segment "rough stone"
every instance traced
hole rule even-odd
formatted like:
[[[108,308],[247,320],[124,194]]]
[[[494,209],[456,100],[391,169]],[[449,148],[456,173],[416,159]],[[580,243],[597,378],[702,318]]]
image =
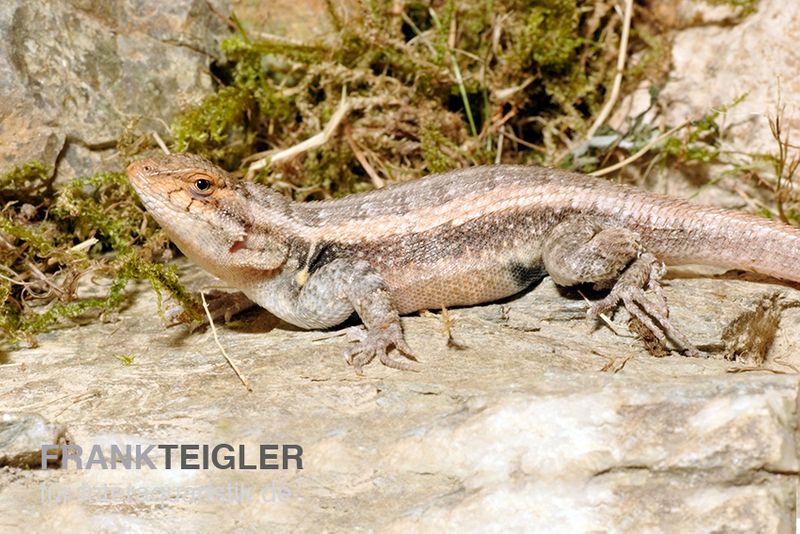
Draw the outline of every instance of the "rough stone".
[[[800,57],[796,48],[790,45],[800,33],[800,3],[777,0],[760,0],[754,13],[740,18],[738,10],[694,1],[678,0],[659,3],[660,11],[674,11],[673,22],[677,27],[672,47],[672,64],[667,83],[659,93],[657,108],[660,112],[660,120],[669,125],[677,125],[688,119],[697,119],[744,96],[744,100],[722,116],[724,150],[748,154],[776,153],[778,146],[770,131],[768,118],[776,116],[782,109],[785,132],[800,132]],[[643,87],[619,106],[627,117],[633,117],[644,111],[649,103],[647,87]],[[613,123],[619,124],[620,114],[616,113]]]
[[[65,430],[58,425],[54,425],[38,414],[21,412],[17,413],[0,413],[0,467],[8,466],[27,469],[40,467],[42,445],[47,444],[57,445],[65,440]]]
[[[0,471],[0,504],[6,524],[24,525],[34,508],[43,527],[59,524],[68,530],[86,524],[102,529],[209,531],[229,526],[231,512],[248,528],[403,530],[481,529],[495,521],[498,530],[613,530],[635,532],[671,523],[677,530],[791,532],[796,491],[800,344],[800,308],[785,307],[763,369],[747,361],[726,361],[722,338],[727,326],[752,312],[765,297],[779,291],[787,305],[800,301],[800,290],[761,280],[728,275],[711,279],[681,272],[672,274],[665,290],[674,323],[713,355],[705,361],[674,354],[660,359],[646,354],[639,339],[618,336],[605,327],[590,329],[583,317],[588,306],[576,293],[560,291],[547,279],[530,293],[506,302],[449,311],[454,345],[450,347],[438,315],[403,318],[409,342],[424,360],[418,373],[400,372],[373,363],[360,378],[340,358],[347,341],[297,330],[260,311],[219,330],[220,341],[254,387],[249,394],[222,358],[210,332],[188,334],[181,328],[165,329],[156,315],[154,297],[147,288],[133,287],[134,305],[106,321],[40,335],[40,347],[14,351],[0,370],[0,405],[12,411],[38,405],[43,416],[68,426],[74,442],[83,446],[146,443],[244,444],[252,454],[261,443],[300,444],[304,451],[303,471],[50,470],[27,473]],[[241,503],[170,497],[150,513],[160,496],[153,488],[223,487],[239,483]],[[142,501],[96,494],[79,502],[80,488],[130,487],[150,495]],[[194,288],[212,281],[192,266],[182,276]],[[623,313],[614,319],[625,336]],[[73,495],[61,504],[64,487]]]
[[[136,120],[143,131],[155,130],[163,134],[166,126],[180,107],[198,100],[213,89],[208,69],[209,61],[218,54],[217,41],[225,32],[223,21],[213,11],[209,3],[192,0],[164,3],[129,0],[95,2],[60,0],[46,3],[11,0],[0,5],[0,140],[10,139],[14,142],[0,142],[0,174],[35,158],[54,168],[65,143],[79,145],[89,150],[112,149],[124,130]],[[103,154],[68,173],[59,173],[59,179],[120,167],[119,162]]]
[[[577,292],[558,290],[548,278],[531,292],[505,302],[450,311],[450,343],[440,316],[426,315],[403,318],[408,341],[423,360],[418,373],[400,372],[373,363],[360,378],[341,359],[346,340],[297,330],[260,311],[219,329],[220,341],[254,387],[250,394],[235,377],[208,330],[190,334],[182,328],[165,328],[158,317],[154,295],[146,286],[130,286],[134,302],[116,315],[39,335],[39,345],[0,355],[0,409],[14,414],[37,412],[25,428],[68,427],[73,443],[109,452],[113,444],[243,444],[250,455],[262,444],[300,444],[304,450],[304,470],[152,470],[0,469],[0,526],[14,530],[135,532],[248,530],[482,531],[649,531],[790,532],[794,529],[798,460],[798,401],[800,389],[800,290],[768,280],[731,274],[708,279],[692,271],[672,271],[665,290],[674,324],[712,356],[707,360],[651,356],[627,329],[624,311],[614,317],[618,335],[605,326],[590,328],[584,318],[588,306]],[[58,165],[61,176],[77,175],[113,156],[113,143],[130,118],[142,114],[145,126],[159,129],[180,104],[205,93],[210,85],[206,71],[219,20],[202,0],[156,4],[145,0],[26,2],[11,0],[0,7],[0,171],[34,157]],[[760,16],[777,16],[777,2],[763,0],[758,12],[732,28],[729,13],[674,11],[675,26],[688,28],[675,47],[690,47],[688,37],[713,39],[718,64],[710,58],[690,72],[693,59],[677,56],[673,84],[664,90],[681,106],[704,113],[734,85],[723,71],[737,71],[739,85],[768,83],[767,64],[743,70],[752,55],[764,64],[774,59],[736,44],[756,37],[740,33],[743,24],[779,35],[792,22],[794,6],[784,6],[773,28]],[[759,326],[764,302],[781,302],[763,366],[748,351],[748,324]],[[184,278],[197,289],[213,282],[196,268],[184,264]],[[767,109],[766,91],[753,93],[747,101]],[[52,439],[47,432],[35,434],[25,451]],[[784,37],[779,49],[788,69],[793,58]],[[306,26],[287,19],[267,32]],[[704,57],[709,44],[695,40],[695,55]],[[281,14],[279,3],[257,13]],[[744,56],[727,57],[726,43]],[[320,13],[322,4],[309,2],[309,12]],[[163,454],[152,454],[157,466],[163,467]]]

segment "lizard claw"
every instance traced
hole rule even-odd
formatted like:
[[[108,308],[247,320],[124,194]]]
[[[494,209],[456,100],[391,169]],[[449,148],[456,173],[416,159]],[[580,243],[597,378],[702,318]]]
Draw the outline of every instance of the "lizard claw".
[[[645,253],[630,266],[613,287],[608,295],[593,305],[588,312],[588,317],[594,321],[600,314],[613,310],[621,302],[628,312],[646,327],[664,347],[667,343],[667,337],[672,338],[690,357],[708,358],[708,355],[696,348],[682,332],[673,326],[668,317],[669,311],[659,281],[665,270],[662,264],[651,254]],[[653,292],[654,299],[649,299],[645,293],[644,286]],[[656,325],[653,319],[659,323],[660,327]]]
[[[393,346],[408,359],[414,361],[419,361],[416,356],[406,342],[399,324],[395,323],[383,329],[362,330],[357,334],[350,332],[356,339],[356,345],[345,352],[344,357],[346,362],[354,367],[357,374],[362,375],[363,366],[369,364],[377,355],[380,362],[389,367],[400,370],[411,371],[419,371],[413,365],[390,357],[387,349]]]

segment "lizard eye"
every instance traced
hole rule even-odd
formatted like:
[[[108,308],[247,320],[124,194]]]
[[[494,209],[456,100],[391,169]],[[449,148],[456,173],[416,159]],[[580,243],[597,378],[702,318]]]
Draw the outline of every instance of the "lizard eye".
[[[194,181],[194,187],[197,191],[197,192],[205,194],[209,194],[213,186],[213,184],[211,180],[203,178],[200,178]]]

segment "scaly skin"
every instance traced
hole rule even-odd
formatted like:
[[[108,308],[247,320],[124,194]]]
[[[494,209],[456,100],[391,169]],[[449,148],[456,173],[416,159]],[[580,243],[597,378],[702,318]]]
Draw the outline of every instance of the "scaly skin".
[[[336,326],[356,311],[369,331],[347,357],[357,370],[377,355],[385,364],[405,369],[410,366],[387,356],[390,346],[413,358],[400,330],[399,315],[419,310],[482,303],[513,295],[548,274],[560,285],[591,283],[612,292],[589,311],[593,315],[614,308],[620,301],[664,342],[662,330],[693,355],[701,355],[669,322],[658,280],[663,273],[662,264],[701,264],[748,270],[791,281],[800,281],[800,231],[787,225],[741,213],[703,206],[578,174],[538,167],[490,166],[457,170],[371,192],[329,201],[294,203],[266,187],[241,181],[196,155],[178,154],[132,163],[128,176],[147,208],[188,257],[282,319],[306,329]],[[655,292],[652,299],[645,296],[645,288]]]

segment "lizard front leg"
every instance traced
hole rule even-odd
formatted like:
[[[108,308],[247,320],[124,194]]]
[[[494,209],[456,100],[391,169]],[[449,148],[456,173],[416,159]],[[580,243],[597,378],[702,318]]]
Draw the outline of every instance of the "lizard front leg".
[[[377,356],[384,365],[401,370],[414,370],[410,364],[390,358],[388,351],[392,346],[410,360],[417,360],[404,338],[397,309],[391,299],[389,291],[381,275],[366,261],[340,258],[328,263],[309,275],[303,271],[285,279],[281,287],[270,287],[250,296],[260,304],[288,322],[307,328],[325,328],[337,325],[346,319],[355,311],[366,327],[366,333],[357,340],[356,345],[345,352],[345,359],[360,375],[363,367]]]
[[[605,228],[598,222],[589,217],[579,216],[560,223],[550,231],[543,244],[543,260],[546,270],[557,284],[567,286],[591,282],[597,290],[610,288],[610,293],[591,307],[588,314],[593,320],[600,314],[614,309],[621,302],[632,316],[636,317],[662,344],[666,344],[666,334],[680,345],[689,355],[697,357],[705,356],[669,321],[668,307],[661,290],[660,279],[665,273],[665,267],[654,255],[643,250],[638,233],[625,228]],[[649,300],[644,290],[650,290],[654,298]]]

